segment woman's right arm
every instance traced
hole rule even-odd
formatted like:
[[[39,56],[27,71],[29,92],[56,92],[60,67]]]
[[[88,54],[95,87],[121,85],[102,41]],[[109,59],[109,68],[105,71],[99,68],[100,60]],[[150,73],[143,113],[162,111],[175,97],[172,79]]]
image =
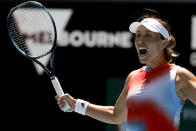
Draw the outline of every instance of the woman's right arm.
[[[85,115],[86,115],[97,120],[108,123],[114,124],[118,124],[122,122],[126,119],[127,115],[127,107],[126,102],[128,91],[128,85],[130,78],[131,80],[132,73],[130,73],[127,78],[125,82],[124,88],[121,93],[116,102],[114,106],[103,106],[90,103],[88,105],[86,109]],[[71,107],[73,109],[70,111],[74,111],[75,109],[75,105],[77,100],[68,94],[66,94],[59,98],[60,105],[59,103],[60,108],[64,107],[65,105],[63,101],[66,100]]]

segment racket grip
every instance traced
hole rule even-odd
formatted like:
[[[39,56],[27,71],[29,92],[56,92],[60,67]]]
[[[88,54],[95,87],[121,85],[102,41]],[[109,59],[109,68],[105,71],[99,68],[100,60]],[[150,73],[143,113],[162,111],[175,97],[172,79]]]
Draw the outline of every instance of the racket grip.
[[[54,77],[51,77],[51,81],[56,92],[58,96],[62,96],[64,93],[62,88],[57,77],[56,76],[52,76]]]
[[[57,77],[55,76],[54,76],[50,78],[54,88],[58,96],[62,96],[64,93],[59,81]],[[66,105],[63,109],[64,112],[70,112],[71,110],[71,108],[69,104],[66,104]]]

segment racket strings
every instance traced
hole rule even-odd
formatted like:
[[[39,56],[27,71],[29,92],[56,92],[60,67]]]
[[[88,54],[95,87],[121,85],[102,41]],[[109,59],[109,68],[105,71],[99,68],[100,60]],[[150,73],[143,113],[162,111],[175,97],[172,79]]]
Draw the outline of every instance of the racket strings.
[[[17,26],[15,19],[13,18],[14,17],[10,18],[9,24],[8,22],[10,28],[10,32],[12,36],[13,40],[21,50],[22,50],[27,54],[29,54],[27,47],[25,46],[25,42],[22,36],[21,38],[20,35],[21,37],[19,29]]]
[[[51,19],[49,15],[45,10],[45,9],[35,5],[27,5],[20,8],[16,9],[11,16],[8,21],[8,25],[10,29],[10,32],[14,42],[20,50],[21,50],[31,57],[40,57],[45,55],[49,53],[53,47],[55,36],[55,30]]]

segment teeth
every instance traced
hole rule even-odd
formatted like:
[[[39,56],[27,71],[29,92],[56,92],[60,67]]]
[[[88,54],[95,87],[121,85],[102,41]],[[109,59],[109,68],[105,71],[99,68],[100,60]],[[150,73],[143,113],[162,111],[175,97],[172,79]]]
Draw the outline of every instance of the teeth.
[[[139,51],[140,55],[145,55],[147,52],[148,51],[144,48],[139,48]]]
[[[139,48],[139,50],[147,50],[144,48]]]

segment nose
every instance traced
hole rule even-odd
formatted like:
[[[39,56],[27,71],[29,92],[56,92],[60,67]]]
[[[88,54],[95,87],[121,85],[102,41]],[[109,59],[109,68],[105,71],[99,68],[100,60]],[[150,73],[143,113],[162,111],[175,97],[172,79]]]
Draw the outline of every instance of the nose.
[[[144,42],[145,41],[142,40],[138,41],[138,44],[144,44]]]
[[[143,45],[145,42],[142,40],[138,40],[140,41],[135,41],[135,43],[138,47],[138,45]]]

